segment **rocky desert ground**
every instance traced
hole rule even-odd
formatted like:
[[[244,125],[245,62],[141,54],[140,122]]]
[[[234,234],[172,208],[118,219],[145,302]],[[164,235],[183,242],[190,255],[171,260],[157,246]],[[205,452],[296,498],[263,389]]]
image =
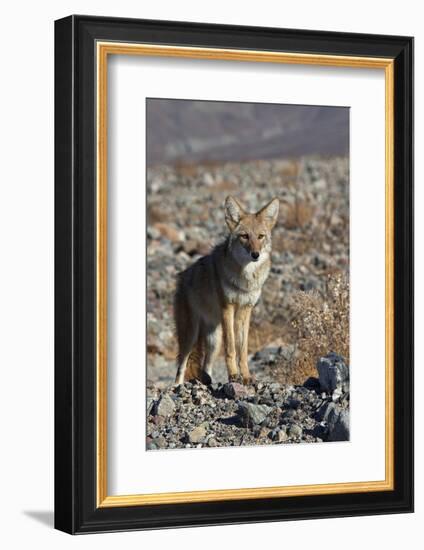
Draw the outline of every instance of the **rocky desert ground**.
[[[253,161],[235,163],[225,162],[157,164],[148,168],[147,179],[148,216],[147,279],[147,378],[148,434],[147,445],[148,449],[277,442],[314,441],[348,438],[348,414],[349,394],[345,382],[348,378],[348,349],[349,189],[349,166],[347,157],[308,156],[300,158]],[[249,364],[257,382],[248,387],[227,384],[226,371],[222,356],[218,361],[210,388],[197,383],[187,383],[179,388],[174,387],[176,346],[173,331],[172,303],[177,273],[210,250],[226,233],[223,208],[225,197],[232,194],[251,211],[256,211],[275,196],[280,199],[280,216],[273,233],[272,269],[252,318],[249,343],[250,353]],[[338,381],[327,386],[317,368],[331,352],[339,355],[330,365]]]

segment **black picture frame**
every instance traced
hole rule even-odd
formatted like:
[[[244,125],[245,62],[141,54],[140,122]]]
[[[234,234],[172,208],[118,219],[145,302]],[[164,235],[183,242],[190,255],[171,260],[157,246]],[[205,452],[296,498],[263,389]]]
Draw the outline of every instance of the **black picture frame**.
[[[111,531],[257,522],[408,512],[413,511],[413,39],[409,37],[234,26],[82,16],[73,15],[55,22],[55,528],[72,534]],[[326,54],[338,56],[383,57],[394,60],[394,343],[394,490],[356,493],[192,503],[100,508],[96,503],[96,188],[96,160],[95,45],[98,40],[259,50]]]

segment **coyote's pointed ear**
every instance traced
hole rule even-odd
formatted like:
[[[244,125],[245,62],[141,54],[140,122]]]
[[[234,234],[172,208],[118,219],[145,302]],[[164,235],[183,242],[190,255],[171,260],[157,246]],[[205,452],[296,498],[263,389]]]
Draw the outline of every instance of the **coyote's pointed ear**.
[[[245,214],[245,212],[241,205],[232,196],[228,196],[225,201],[225,220],[230,231],[234,231],[241,219]]]
[[[277,221],[278,217],[279,207],[279,202],[278,198],[274,198],[274,199],[270,201],[267,205],[257,212],[256,216],[264,221],[268,225],[271,230]]]

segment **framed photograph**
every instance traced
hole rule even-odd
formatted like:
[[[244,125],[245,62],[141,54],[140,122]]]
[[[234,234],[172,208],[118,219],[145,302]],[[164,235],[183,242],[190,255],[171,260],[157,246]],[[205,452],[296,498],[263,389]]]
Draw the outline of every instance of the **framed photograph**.
[[[406,512],[413,511],[413,38],[406,37],[72,16],[55,23],[55,527],[72,534],[112,531]]]

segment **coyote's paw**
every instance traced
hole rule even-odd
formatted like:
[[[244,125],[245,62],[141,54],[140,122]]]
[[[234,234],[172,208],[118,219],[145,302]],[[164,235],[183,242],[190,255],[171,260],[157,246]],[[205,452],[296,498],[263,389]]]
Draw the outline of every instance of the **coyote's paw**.
[[[239,374],[234,374],[236,375],[231,375],[230,374],[229,379],[230,384],[231,382],[238,383],[242,384],[243,383],[243,379],[241,375]]]
[[[202,371],[200,378],[200,380],[203,384],[208,386],[212,384],[212,380],[209,374],[208,374],[204,371]]]
[[[255,383],[256,382],[256,378],[254,374],[248,374],[250,375],[243,376],[243,384],[246,385],[251,385]]]

